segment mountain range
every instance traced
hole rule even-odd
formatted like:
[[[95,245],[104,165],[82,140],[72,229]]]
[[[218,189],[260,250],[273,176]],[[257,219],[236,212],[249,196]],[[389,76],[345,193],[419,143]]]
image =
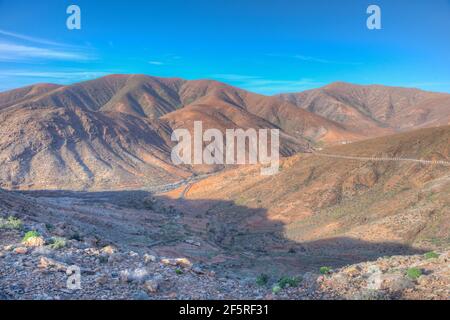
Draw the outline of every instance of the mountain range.
[[[174,142],[170,139],[173,129],[184,128],[192,130],[194,121],[201,120],[205,129],[214,128],[222,130],[236,128],[278,128],[281,132],[280,151],[283,156],[290,156],[299,152],[308,152],[316,146],[340,144],[426,127],[450,124],[450,95],[411,89],[380,86],[363,86],[344,83],[334,83],[322,88],[296,93],[266,96],[253,93],[213,80],[185,80],[177,78],[161,78],[142,75],[111,75],[101,78],[71,85],[39,84],[0,93],[0,187],[16,189],[70,189],[85,190],[139,188],[151,186],[165,182],[170,183],[201,173],[216,171],[223,167],[187,166],[174,166],[169,158]]]

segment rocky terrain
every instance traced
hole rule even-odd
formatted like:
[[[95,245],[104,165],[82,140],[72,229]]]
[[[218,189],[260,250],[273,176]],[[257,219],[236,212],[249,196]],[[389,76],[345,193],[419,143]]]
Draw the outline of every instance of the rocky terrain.
[[[334,299],[449,299],[448,202],[448,166],[396,162],[341,161],[312,154],[293,157],[283,160],[281,173],[273,177],[262,177],[254,173],[260,168],[251,166],[156,188],[151,191],[82,192],[68,191],[0,191],[0,277],[0,296],[4,299]],[[380,155],[448,159],[448,126],[372,140],[365,149],[349,145],[323,149],[323,153],[365,155]],[[334,183],[328,166],[333,166],[340,183],[344,181],[347,191],[333,201],[315,185],[314,191],[299,193],[290,185],[309,178],[303,171],[311,167],[319,184],[321,172],[327,172],[327,181]],[[66,269],[73,265],[80,266],[82,281],[87,287],[75,291],[68,289]],[[268,182],[271,194],[255,199],[265,188]],[[290,199],[303,200],[303,206],[291,204]],[[314,183],[301,183],[300,188],[311,188]],[[369,173],[367,168],[377,169],[375,176]],[[278,191],[278,180],[286,187]],[[377,201],[368,203],[367,195]],[[392,188],[392,179],[396,180],[396,187]],[[388,186],[389,194],[381,190]],[[277,193],[284,190],[284,198]]]
[[[277,97],[262,96],[213,81],[190,81],[134,75],[115,75],[68,86],[42,84],[0,93],[0,272],[0,299],[449,299],[450,181],[450,128],[448,124],[448,95],[408,89],[373,86],[368,87],[337,83],[314,91]],[[272,176],[260,175],[260,165],[233,167],[174,166],[170,160],[172,130],[179,128],[191,129],[196,120],[202,120],[205,128],[279,128],[281,132],[281,155],[280,172]],[[80,267],[82,289],[72,290],[66,284],[72,266]]]
[[[63,246],[45,245],[49,238],[36,241],[21,242],[22,234],[17,230],[2,231],[0,242],[0,299],[27,299],[49,300],[72,299],[134,299],[138,300],[157,299],[450,299],[450,284],[449,251],[424,255],[387,257],[334,270],[326,268],[279,279],[263,275],[253,278],[231,278],[220,270],[193,264],[187,258],[166,258],[147,253],[142,254],[132,251],[122,251],[111,245],[103,247],[94,246],[90,243],[73,239],[65,241]],[[75,288],[67,285],[72,265],[80,268],[80,287]],[[36,226],[28,225],[31,229]]]

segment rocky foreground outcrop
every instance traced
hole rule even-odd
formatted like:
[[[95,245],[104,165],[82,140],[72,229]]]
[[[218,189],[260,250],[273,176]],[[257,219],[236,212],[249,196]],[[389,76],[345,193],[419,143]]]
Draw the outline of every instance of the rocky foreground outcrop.
[[[0,299],[182,299],[450,299],[450,251],[411,256],[397,256],[381,258],[375,261],[361,263],[334,270],[325,267],[315,272],[304,273],[292,278],[274,279],[269,276],[261,276],[254,278],[229,278],[217,270],[213,271],[201,265],[197,265],[184,258],[158,257],[149,253],[138,253],[131,251],[122,251],[113,245],[98,247],[84,241],[39,237],[43,241],[22,242],[23,232],[18,230],[2,228],[0,235]],[[80,288],[74,288],[69,274],[74,271],[74,266],[80,270]]]

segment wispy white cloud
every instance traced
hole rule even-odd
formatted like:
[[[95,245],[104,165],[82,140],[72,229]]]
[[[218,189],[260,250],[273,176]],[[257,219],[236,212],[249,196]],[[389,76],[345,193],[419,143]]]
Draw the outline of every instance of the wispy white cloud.
[[[316,57],[304,55],[296,54],[298,55],[293,55],[271,54],[267,54],[267,56],[277,57],[281,57],[295,59],[307,62],[325,64],[346,65],[360,65],[364,64],[362,62],[346,61],[340,61],[336,60],[326,59],[320,57]]]
[[[20,70],[2,70],[0,73],[0,91],[8,90],[26,86],[38,83],[55,83],[64,85],[98,78],[115,72],[86,71],[78,70],[68,70],[68,69],[61,71],[57,70],[45,71],[39,71],[22,69]]]
[[[93,57],[81,52],[39,47],[25,45],[5,42],[0,42],[0,61],[20,61],[34,59],[61,60],[71,60],[78,61],[91,60]]]
[[[75,81],[100,77],[108,74],[107,72],[87,71],[66,71],[62,72],[56,71],[43,72],[39,71],[15,70],[10,71],[2,71],[2,76],[13,77],[39,78],[55,79],[60,80],[73,80]]]
[[[67,46],[69,45],[60,43],[45,39],[33,37],[8,31],[0,29],[0,35],[1,35],[21,40],[23,40],[40,44],[54,46],[65,47],[69,47]]]
[[[83,47],[69,45],[45,39],[34,37],[13,32],[0,29],[0,61],[13,62],[19,62],[24,61],[26,62],[38,60],[46,60],[83,61],[95,59],[95,56],[88,52],[92,52],[92,48],[90,49]]]
[[[321,86],[323,83],[315,81],[316,80],[306,78],[293,80],[268,79],[257,76],[233,74],[215,74],[210,77],[220,81],[227,81],[234,85],[239,86],[247,90],[259,93],[270,95],[281,93],[296,92]]]
[[[147,59],[151,59],[146,61],[148,64],[156,66],[169,65],[175,65],[179,62],[177,61],[182,59],[182,57],[177,55],[171,54],[163,54],[165,55],[157,56],[151,56]]]
[[[164,65],[164,62],[153,60],[152,61],[148,61],[149,64],[154,65],[159,65],[157,66],[161,65]]]

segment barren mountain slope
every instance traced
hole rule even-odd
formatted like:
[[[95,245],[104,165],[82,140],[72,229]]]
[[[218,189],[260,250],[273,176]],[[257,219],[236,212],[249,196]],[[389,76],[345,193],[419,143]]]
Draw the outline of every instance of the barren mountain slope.
[[[337,82],[321,88],[298,93],[280,95],[280,97],[304,109],[338,122],[351,129],[368,134],[382,135],[394,130],[412,130],[422,127],[445,125],[450,123],[450,94],[428,92],[416,89],[405,88],[376,85],[363,86]]]
[[[34,85],[25,87],[0,93],[0,109],[31,99],[35,97],[38,97],[46,93],[56,89],[61,86],[54,84],[38,84]]]
[[[298,139],[307,139],[311,141],[317,141],[322,140],[330,143],[342,140],[359,139],[364,137],[356,133],[348,130],[337,123],[298,108],[293,104],[274,97],[269,97],[253,93],[230,86],[219,82],[207,80],[200,80],[196,81],[190,81],[184,84],[181,91],[181,95],[183,103],[188,106],[195,106],[198,110],[202,110],[199,108],[213,108],[219,111],[225,110],[229,115],[232,112],[239,115],[244,121],[253,122],[251,115],[256,116],[264,120],[281,129],[286,133]],[[181,118],[184,110],[182,108],[179,112]]]
[[[422,126],[446,123],[446,103],[448,95],[429,93],[410,89],[375,87],[362,87],[336,83],[322,89],[294,96],[283,97],[295,103],[275,97],[269,97],[248,92],[219,82],[207,80],[188,81],[176,78],[160,78],[141,75],[113,75],[68,86],[42,84],[0,93],[0,121],[2,133],[0,140],[1,177],[3,187],[22,188],[86,188],[139,187],[152,184],[156,181],[167,182],[186,177],[192,170],[201,172],[215,170],[221,167],[173,168],[170,159],[170,151],[174,144],[169,137],[174,128],[192,128],[194,121],[203,121],[205,129],[213,127],[223,130],[227,128],[281,128],[281,154],[285,156],[308,150],[313,143],[322,142],[329,144],[345,141],[356,141],[375,135],[383,135],[398,129],[408,129],[412,124]],[[322,115],[303,110],[304,108]]]
[[[252,122],[252,115],[262,118],[297,138],[307,138],[313,140],[324,140],[330,142],[361,138],[357,133],[350,132],[340,125],[322,117],[299,109],[294,105],[277,98],[260,95],[249,92],[213,80],[200,80],[188,81],[176,78],[161,78],[142,75],[112,75],[101,78],[63,87],[38,97],[32,101],[33,105],[44,106],[50,105],[80,107],[94,111],[115,111],[155,119],[189,105],[218,108],[218,106],[225,104],[234,109],[234,112],[247,111],[239,115],[243,118],[249,117],[248,121]]]
[[[208,171],[215,170],[221,167],[195,168],[175,168],[170,160],[170,151],[174,144],[169,138],[173,129],[181,127],[191,128],[193,120],[205,122],[205,128],[212,127],[220,129],[233,128],[281,128],[281,152],[284,156],[309,149],[310,139],[326,139],[349,134],[337,124],[289,105],[292,120],[296,120],[296,127],[284,125],[286,114],[280,113],[279,117],[272,119],[262,111],[266,109],[275,115],[278,111],[278,105],[287,105],[282,100],[253,94],[213,81],[187,81],[175,78],[160,78],[141,75],[112,75],[98,79],[67,86],[37,85],[0,94],[0,121],[2,134],[0,140],[1,185],[8,188],[93,189],[139,188],[156,183],[168,183],[187,177],[193,170]]]
[[[202,216],[208,223],[204,231],[223,245],[227,244],[242,250],[258,249],[277,250],[278,246],[275,234],[282,233],[282,238],[306,247],[314,247],[317,254],[353,255],[364,249],[361,242],[375,245],[386,242],[422,247],[449,246],[450,214],[450,166],[426,164],[402,161],[369,161],[329,158],[315,154],[294,156],[285,160],[278,175],[268,177],[260,176],[258,168],[250,167],[227,171],[194,184],[183,195],[187,202],[187,209],[197,216]],[[395,157],[419,159],[450,160],[450,126],[426,129],[326,149],[320,152],[336,155],[363,157]],[[180,195],[174,191],[168,195],[175,198]],[[220,200],[224,205],[216,205]],[[229,201],[235,205],[226,205]]]
[[[91,111],[76,107],[49,107],[21,106],[4,109],[0,114],[0,174],[1,186],[9,188],[34,189],[103,189],[136,188],[161,182],[178,180],[190,174],[170,165],[170,128],[148,120],[121,113],[108,114]]]

